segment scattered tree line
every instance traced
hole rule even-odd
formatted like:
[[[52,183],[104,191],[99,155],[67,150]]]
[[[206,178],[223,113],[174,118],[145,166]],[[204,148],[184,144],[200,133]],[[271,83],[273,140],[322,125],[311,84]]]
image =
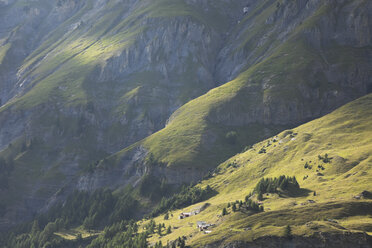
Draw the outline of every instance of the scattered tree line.
[[[109,226],[119,221],[132,219],[139,206],[138,202],[130,195],[130,192],[123,192],[120,194],[114,194],[110,189],[100,189],[92,193],[76,191],[69,196],[66,201],[51,208],[47,213],[37,217],[34,222],[22,225],[6,234],[6,237],[1,240],[0,246],[20,248],[27,247],[74,247],[88,241],[81,239],[70,241],[66,240],[54,234],[59,231],[73,228],[82,225],[88,230],[98,229],[104,226]],[[123,230],[128,224],[121,224],[121,230]],[[131,246],[122,246],[126,248]]]
[[[166,234],[169,234],[171,231],[171,227],[166,228],[164,223],[156,223],[152,218],[143,228],[143,230],[139,230],[137,224],[132,220],[128,222],[124,221],[117,223],[105,228],[102,234],[93,240],[87,247],[88,248],[116,247],[135,248],[145,248],[149,247],[147,240],[150,236],[154,234],[159,234],[161,237],[166,229]],[[164,247],[161,241],[158,241],[154,247],[158,248],[162,248]],[[178,239],[170,243],[177,245],[178,243]],[[183,246],[185,241],[183,239]]]
[[[116,222],[118,220],[131,219],[135,213],[139,205],[137,201],[133,198],[129,192],[124,192],[121,194],[115,194],[109,189],[99,189],[92,193],[81,191],[76,191],[71,194],[63,204],[59,204],[51,208],[46,215],[40,217],[39,219],[45,222],[52,221],[59,218],[65,222],[67,227],[69,227],[82,224],[87,230],[96,229],[102,226]]]
[[[145,248],[149,247],[147,241],[149,235],[154,232],[154,229],[148,228],[143,232],[139,232],[137,224],[133,220],[128,222],[124,221],[117,223],[105,228],[102,234],[93,240],[87,247],[88,248],[118,247],[119,248]],[[152,222],[147,225],[156,225],[155,222]]]
[[[209,185],[205,188],[196,187],[188,186],[183,186],[180,192],[168,198],[162,198],[158,206],[151,212],[150,217],[155,217],[162,213],[166,212],[170,210],[182,208],[202,201],[206,200],[215,193]]]

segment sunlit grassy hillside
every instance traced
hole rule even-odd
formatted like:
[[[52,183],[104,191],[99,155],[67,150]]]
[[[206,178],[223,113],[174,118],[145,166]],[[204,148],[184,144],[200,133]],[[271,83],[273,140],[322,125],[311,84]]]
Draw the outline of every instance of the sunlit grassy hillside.
[[[202,187],[209,185],[218,192],[216,196],[205,202],[194,205],[182,210],[173,211],[170,220],[164,220],[164,214],[154,220],[158,223],[164,223],[173,227],[173,233],[162,237],[154,235],[151,242],[161,239],[163,243],[181,236],[188,236],[188,243],[196,247],[201,247],[205,244],[223,241],[243,240],[250,241],[259,237],[268,235],[283,236],[285,227],[291,225],[294,235],[310,235],[320,231],[324,232],[339,233],[347,231],[363,231],[372,233],[372,201],[367,199],[355,199],[362,191],[371,191],[372,187],[372,94],[344,106],[330,114],[293,129],[282,132],[276,136],[256,144],[246,152],[237,155],[220,165],[217,173],[211,178],[200,183]],[[281,175],[296,176],[301,189],[281,194],[264,194],[263,205],[265,209],[264,213],[234,212],[228,207],[229,215],[222,217],[218,217],[230,201],[243,200],[252,191],[259,180],[264,177],[277,177]],[[178,213],[190,211],[206,203],[210,203],[209,207],[199,214],[182,220],[178,219]],[[204,234],[196,229],[196,221],[206,221],[217,225],[210,234]],[[331,161],[323,160],[326,153]],[[314,203],[308,202],[313,199]]]

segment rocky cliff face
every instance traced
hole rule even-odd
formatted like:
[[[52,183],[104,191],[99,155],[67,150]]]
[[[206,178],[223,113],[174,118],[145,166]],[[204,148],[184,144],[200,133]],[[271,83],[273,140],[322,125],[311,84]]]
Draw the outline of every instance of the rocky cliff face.
[[[302,0],[277,2],[269,0],[265,1],[159,0],[155,1],[123,0],[102,0],[86,1],[66,0],[25,2],[18,0],[2,0],[0,4],[0,156],[14,164],[7,186],[0,189],[0,198],[7,201],[7,212],[2,218],[5,225],[24,219],[56,200],[61,188],[91,190],[106,186],[117,188],[129,183],[136,185],[144,173],[151,171],[155,176],[167,178],[169,183],[180,183],[199,180],[215,164],[213,147],[222,140],[221,135],[207,125],[201,140],[191,141],[203,145],[198,155],[207,153],[206,167],[198,168],[196,159],[176,167],[167,167],[168,159],[159,159],[161,166],[148,164],[147,158],[151,153],[158,159],[164,155],[155,153],[151,146],[140,143],[113,156],[109,156],[147,137],[165,127],[169,118],[169,125],[177,121],[178,112],[170,118],[173,112],[187,102],[228,81],[244,76],[244,85],[227,101],[217,102],[203,114],[191,119],[201,118],[210,124],[227,129],[238,127],[244,129],[253,124],[285,126],[297,124],[320,116],[351,100],[372,90],[371,78],[371,4],[365,1],[334,1]],[[158,143],[174,147],[168,138]],[[232,154],[242,147],[238,145],[230,149]],[[206,101],[196,103],[203,107]],[[189,137],[180,130],[180,136]],[[262,131],[267,137],[271,132]],[[219,159],[227,157],[222,153]],[[199,111],[191,111],[191,116]]]

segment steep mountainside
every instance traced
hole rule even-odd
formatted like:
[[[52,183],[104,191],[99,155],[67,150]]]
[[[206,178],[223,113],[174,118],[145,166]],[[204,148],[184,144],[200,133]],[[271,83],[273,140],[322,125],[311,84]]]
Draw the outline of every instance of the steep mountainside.
[[[120,168],[124,171],[138,170],[143,172],[137,174],[137,178],[147,171],[156,176],[165,176],[167,180],[174,183],[200,179],[210,169],[230,155],[259,140],[287,127],[296,125],[323,115],[347,102],[371,91],[371,41],[369,36],[371,25],[371,4],[365,1],[284,1],[280,4],[273,1],[265,1],[254,6],[231,33],[234,38],[223,50],[226,55],[225,61],[234,60],[237,65],[241,64],[235,56],[241,52],[246,59],[241,71],[233,80],[182,106],[171,116],[165,128],[140,142],[125,149],[101,164],[102,168]],[[95,187],[97,183],[96,177],[85,176],[82,180],[85,188]],[[104,172],[99,167],[95,175],[100,174],[99,178],[111,177],[110,173]]]
[[[186,236],[188,245],[192,247],[360,247],[370,247],[372,240],[366,234],[372,235],[372,200],[370,191],[372,187],[372,93],[340,108],[328,115],[295,128],[286,131],[254,145],[248,150],[234,156],[220,165],[214,174],[208,179],[202,181],[198,186],[204,188],[208,185],[219,193],[206,201],[178,210],[170,211],[168,221],[162,215],[155,219],[156,223],[161,223],[174,227],[170,235],[153,235],[149,242],[173,240],[180,236]],[[276,192],[263,193],[263,199],[258,200],[258,194],[254,191],[258,182],[263,178],[277,178],[282,175],[296,177],[300,188],[290,188]],[[238,202],[244,201],[251,192],[255,192],[249,199],[260,202],[264,208],[264,212],[253,212],[240,207]],[[205,221],[210,224],[215,224],[207,235],[195,227],[196,221]],[[177,218],[181,212],[187,213],[204,206],[209,206],[198,214],[185,219]],[[293,238],[285,237],[285,229],[287,225],[291,226]],[[223,208],[227,208],[227,215],[221,216]],[[237,210],[233,210],[233,204]]]
[[[171,184],[196,182],[221,162],[250,145],[285,129],[324,115],[344,104],[372,91],[372,29],[372,3],[365,0],[285,0],[281,1],[225,0],[52,0],[1,0],[0,5],[0,153],[1,160],[0,209],[0,227],[7,227],[45,210],[59,200],[63,200],[74,190],[94,190],[102,187],[121,188],[128,184],[136,186],[146,174]]]

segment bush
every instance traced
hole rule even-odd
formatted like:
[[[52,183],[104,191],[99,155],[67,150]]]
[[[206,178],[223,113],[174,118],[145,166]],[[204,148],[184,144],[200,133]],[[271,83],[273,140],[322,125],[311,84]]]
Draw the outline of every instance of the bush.
[[[266,150],[263,146],[258,153],[261,154],[267,153],[266,152]]]

